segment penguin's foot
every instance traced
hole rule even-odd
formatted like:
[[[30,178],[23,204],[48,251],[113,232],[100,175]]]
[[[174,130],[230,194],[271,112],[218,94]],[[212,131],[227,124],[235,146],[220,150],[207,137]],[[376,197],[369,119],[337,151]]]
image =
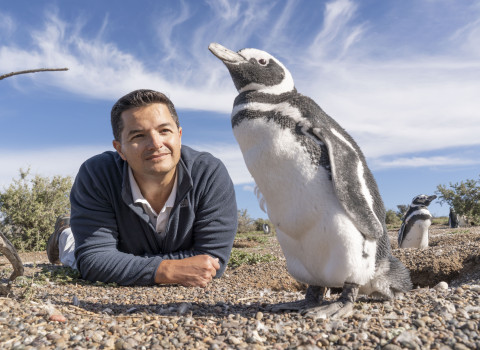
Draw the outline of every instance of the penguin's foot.
[[[328,288],[322,287],[309,285],[306,292],[305,299],[293,302],[290,302],[275,304],[268,307],[268,311],[276,312],[283,311],[300,311],[317,307],[322,304],[323,299],[326,292]]]
[[[359,286],[355,284],[345,283],[343,289],[342,294],[338,300],[338,301],[324,305],[316,306],[312,308],[302,310],[301,312],[304,316],[309,317],[314,319],[337,318],[341,318],[350,316],[353,313],[354,305],[358,292]]]
[[[321,319],[332,318],[336,319],[350,316],[353,312],[354,304],[355,303],[338,301],[329,304],[302,310],[302,315],[309,318],[317,319]]]

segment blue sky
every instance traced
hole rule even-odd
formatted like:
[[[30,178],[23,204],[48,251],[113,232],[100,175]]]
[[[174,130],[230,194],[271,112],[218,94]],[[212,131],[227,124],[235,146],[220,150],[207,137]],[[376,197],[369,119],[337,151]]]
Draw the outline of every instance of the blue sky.
[[[152,88],[166,93],[176,105],[183,129],[183,143],[210,152],[224,161],[235,184],[238,207],[246,210],[254,218],[267,216],[260,210],[253,191],[254,183],[246,168],[232,133],[229,117],[236,92],[226,69],[208,50],[209,43],[216,42],[236,51],[249,46],[267,51],[283,62],[292,73],[298,91],[311,97],[352,135],[363,150],[377,181],[387,209],[396,209],[397,204],[408,204],[418,193],[433,194],[438,185],[479,178],[480,170],[480,6],[479,1],[431,0],[371,0],[293,1],[255,0],[78,1],[18,1],[0,1],[0,75],[24,69],[69,67],[69,72],[48,72],[16,76],[0,81],[0,188],[8,186],[21,168],[31,167],[32,172],[47,176],[59,174],[75,176],[80,164],[90,156],[111,148],[110,108],[119,97],[137,88]],[[434,215],[447,215],[448,207],[435,202],[429,207]]]

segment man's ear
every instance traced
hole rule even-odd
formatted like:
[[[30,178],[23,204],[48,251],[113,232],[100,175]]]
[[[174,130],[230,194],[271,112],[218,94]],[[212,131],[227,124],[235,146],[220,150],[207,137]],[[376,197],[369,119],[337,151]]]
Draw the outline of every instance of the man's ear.
[[[119,154],[120,155],[122,159],[126,161],[126,158],[122,152],[121,144],[122,143],[116,140],[113,140],[112,142],[113,146]]]

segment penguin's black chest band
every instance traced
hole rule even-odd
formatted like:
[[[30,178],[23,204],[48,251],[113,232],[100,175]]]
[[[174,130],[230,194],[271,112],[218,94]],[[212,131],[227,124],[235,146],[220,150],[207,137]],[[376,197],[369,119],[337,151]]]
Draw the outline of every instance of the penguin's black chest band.
[[[266,124],[273,123],[277,124],[281,129],[290,130],[295,137],[295,141],[301,144],[308,154],[313,165],[323,167],[327,172],[330,180],[332,179],[331,174],[331,166],[327,147],[313,132],[312,127],[305,127],[302,123],[294,121],[289,117],[275,110],[267,111],[251,110],[247,108],[235,114],[232,119],[232,129],[247,121],[252,120],[262,119]],[[265,135],[265,137],[269,137],[269,135]]]

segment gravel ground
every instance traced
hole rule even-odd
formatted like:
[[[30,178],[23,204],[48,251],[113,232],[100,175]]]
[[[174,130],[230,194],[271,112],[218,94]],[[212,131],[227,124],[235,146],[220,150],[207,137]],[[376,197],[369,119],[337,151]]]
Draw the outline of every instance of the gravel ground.
[[[363,297],[358,298],[353,316],[341,320],[305,318],[297,313],[269,313],[267,305],[304,298],[305,286],[293,280],[286,271],[285,263],[275,237],[268,237],[268,242],[237,241],[236,246],[249,252],[268,253],[278,256],[276,261],[228,269],[222,278],[214,281],[205,289],[176,286],[128,287],[88,284],[76,279],[65,283],[59,280],[41,281],[41,271],[63,272],[65,268],[49,265],[45,253],[29,253],[21,254],[25,267],[26,280],[16,279],[9,297],[0,297],[0,349],[94,349],[161,349],[166,348],[225,349],[308,349],[324,348],[341,349],[480,349],[480,228],[450,229],[443,226],[431,226],[431,247],[423,250],[408,249],[393,251],[410,269],[415,289],[392,301],[376,302]],[[12,267],[0,256],[0,278],[8,276]],[[396,248],[396,232],[391,231],[392,248]],[[331,294],[330,299],[339,297],[335,290]]]

